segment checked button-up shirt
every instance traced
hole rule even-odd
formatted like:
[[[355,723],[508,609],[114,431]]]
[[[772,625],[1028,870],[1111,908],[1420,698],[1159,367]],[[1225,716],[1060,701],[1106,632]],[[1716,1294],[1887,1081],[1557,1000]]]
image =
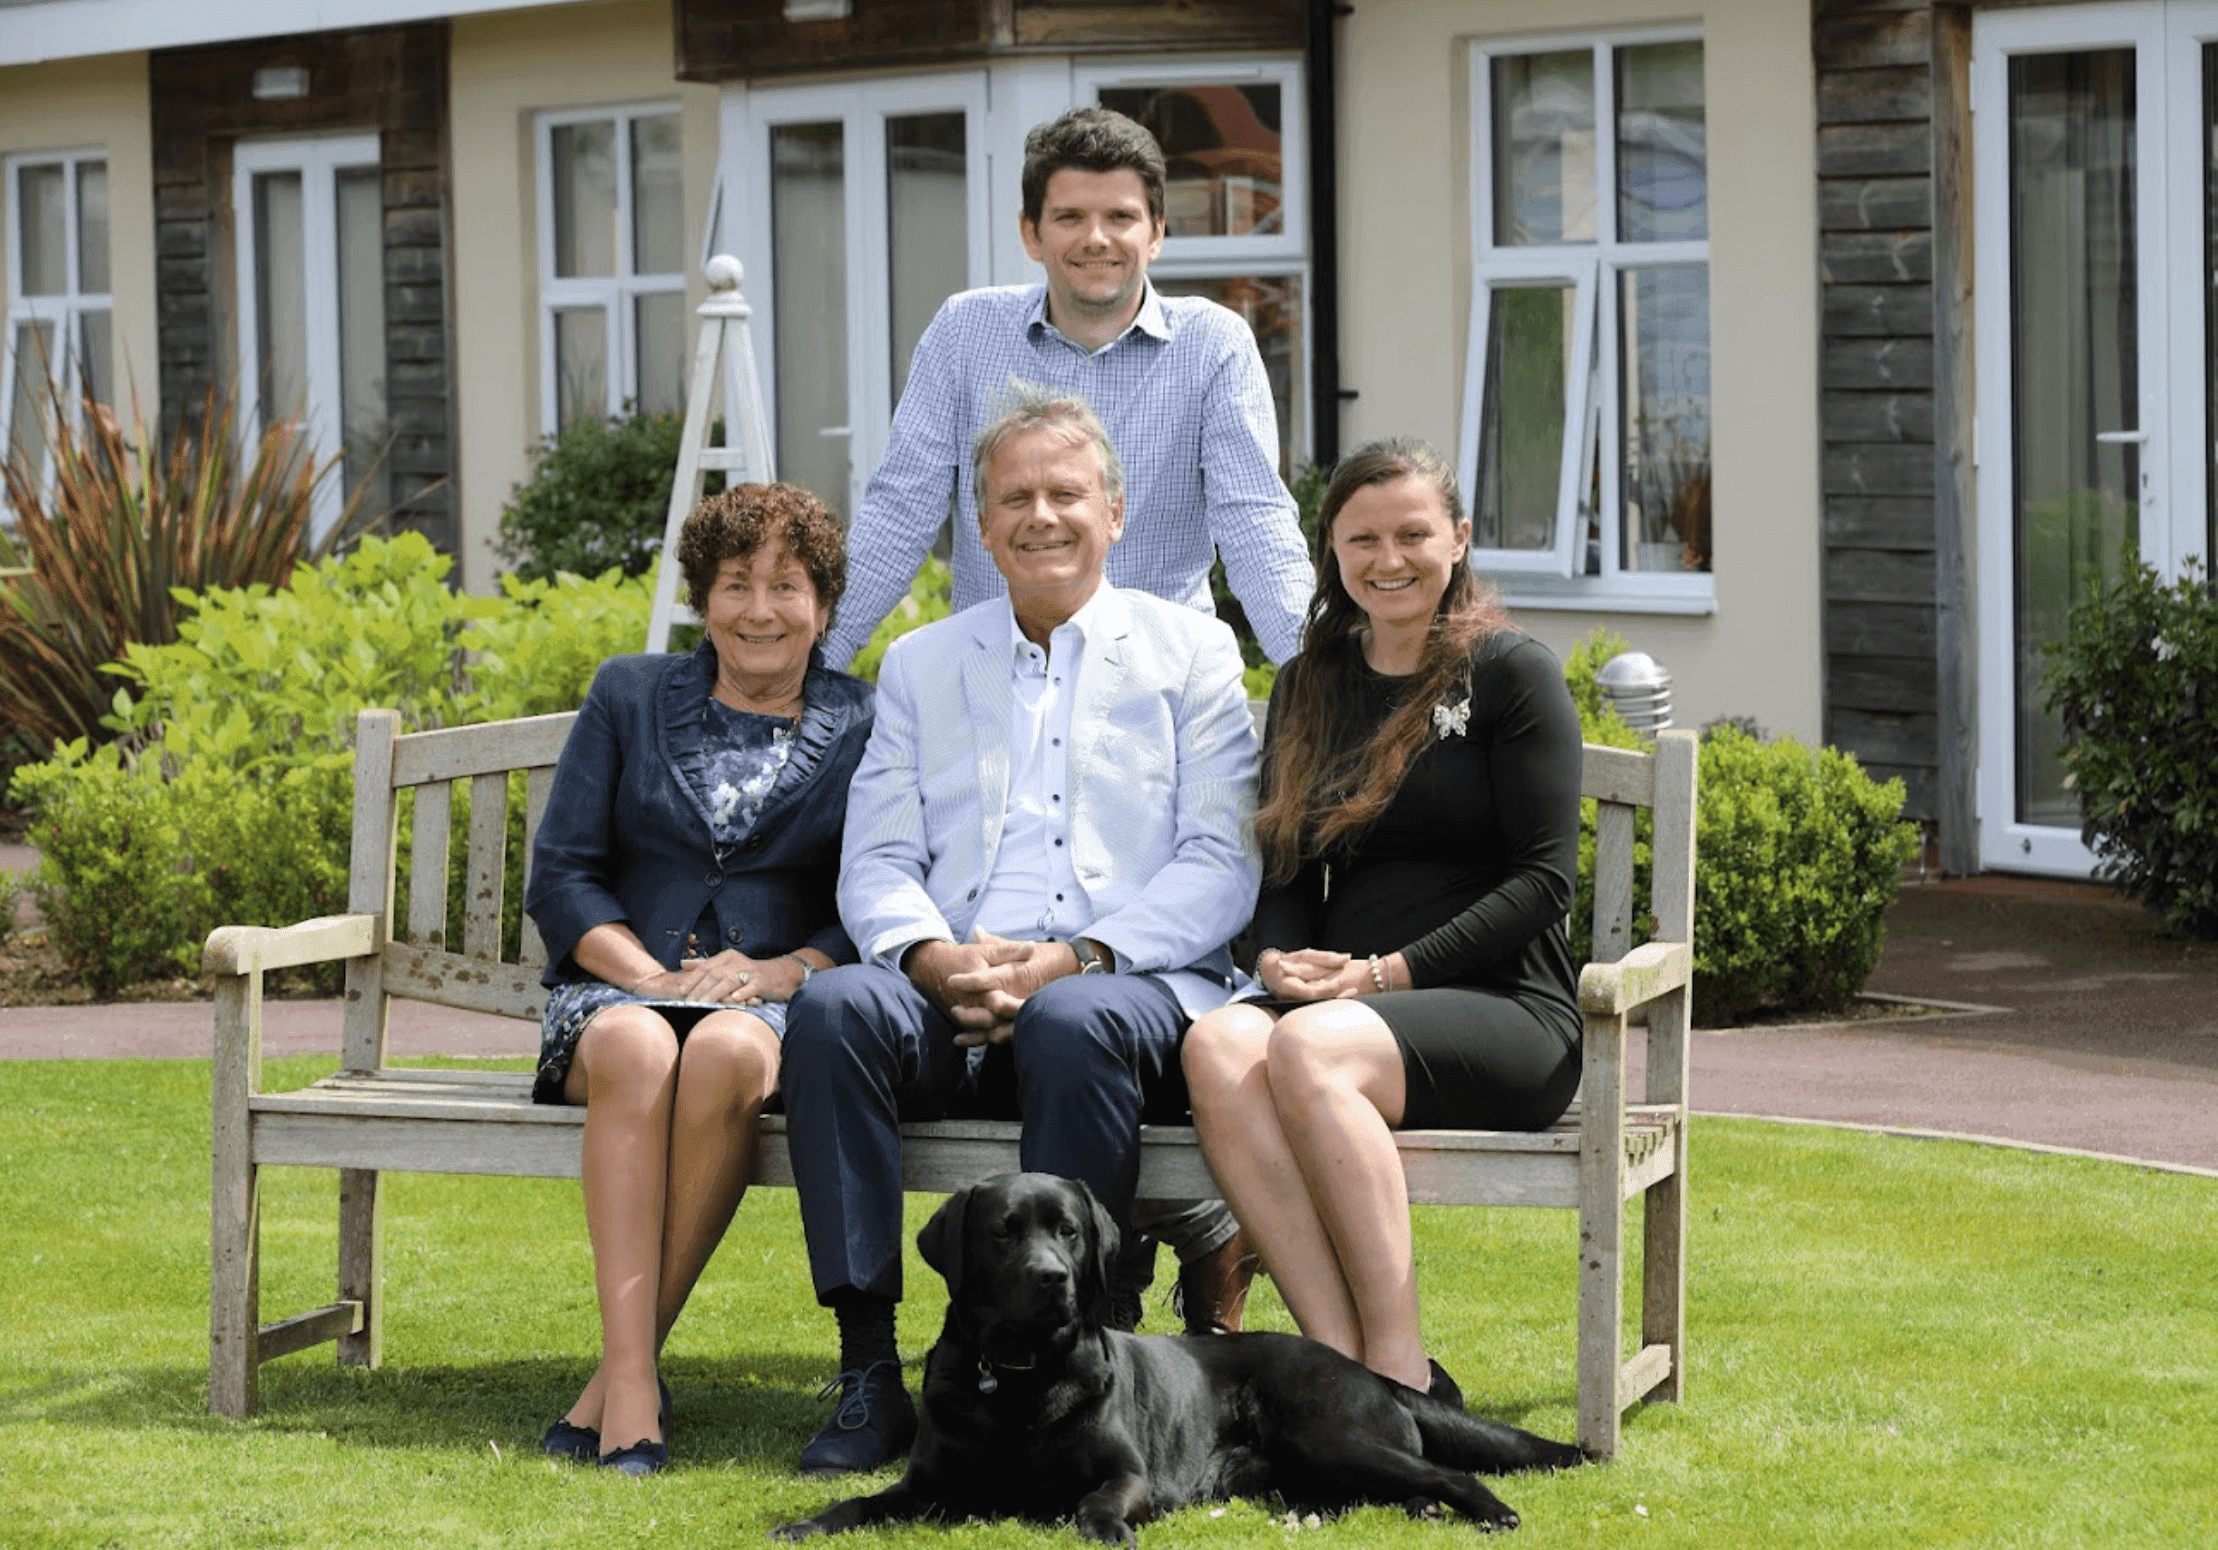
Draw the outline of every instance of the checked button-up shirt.
[[[971,466],[971,442],[999,412],[1011,377],[1086,397],[1101,418],[1125,468],[1125,534],[1107,555],[1107,580],[1211,612],[1208,576],[1214,554],[1222,553],[1230,583],[1268,656],[1279,662],[1293,654],[1314,579],[1291,496],[1279,477],[1276,415],[1254,335],[1238,315],[1202,297],[1162,297],[1151,284],[1133,325],[1115,340],[1091,352],[1062,335],[1047,320],[1045,286],[976,289],[948,299],[920,339],[882,463],[870,478],[849,536],[850,578],[826,645],[826,662],[844,665],[906,593],[942,522],[953,516],[953,608],[958,611],[1006,590],[978,535]]]

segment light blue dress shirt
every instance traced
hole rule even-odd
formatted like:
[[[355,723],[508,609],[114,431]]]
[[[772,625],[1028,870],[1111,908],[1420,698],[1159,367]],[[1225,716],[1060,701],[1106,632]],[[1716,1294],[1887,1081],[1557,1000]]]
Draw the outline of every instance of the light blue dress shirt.
[[[1275,409],[1253,333],[1238,315],[1202,297],[1162,297],[1150,284],[1135,322],[1116,340],[1089,352],[1047,322],[1045,285],[978,289],[949,298],[920,338],[882,462],[870,479],[849,535],[850,579],[826,643],[826,661],[845,664],[906,593],[941,523],[953,515],[953,609],[957,612],[1006,590],[978,535],[971,472],[973,438],[1000,413],[1011,377],[1086,397],[1103,422],[1126,470],[1125,535],[1108,554],[1107,580],[1211,612],[1208,572],[1216,552],[1265,652],[1280,663],[1293,654],[1314,581],[1292,498],[1279,476]]]

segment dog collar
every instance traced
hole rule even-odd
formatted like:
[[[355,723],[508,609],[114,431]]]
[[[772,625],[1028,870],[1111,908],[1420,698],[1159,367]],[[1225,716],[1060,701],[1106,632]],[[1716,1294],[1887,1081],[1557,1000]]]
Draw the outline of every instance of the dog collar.
[[[982,1394],[993,1394],[1001,1383],[993,1370],[997,1367],[1011,1371],[1029,1371],[1037,1368],[1038,1358],[1036,1354],[1023,1362],[995,1361],[981,1351],[978,1366],[978,1391]]]

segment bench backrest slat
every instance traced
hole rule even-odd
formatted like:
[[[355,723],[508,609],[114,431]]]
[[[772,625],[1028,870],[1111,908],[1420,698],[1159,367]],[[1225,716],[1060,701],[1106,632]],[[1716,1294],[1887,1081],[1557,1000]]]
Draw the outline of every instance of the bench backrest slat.
[[[497,962],[500,957],[506,861],[508,778],[506,770],[472,776],[464,914],[463,951],[470,958]]]
[[[1634,886],[1634,807],[1613,801],[1598,802],[1593,907],[1593,934],[1591,962],[1613,963],[1630,950]]]
[[[415,788],[411,875],[409,892],[407,940],[415,945],[444,948],[447,902],[448,846],[451,815],[451,783],[433,780]]]
[[[545,814],[554,772],[552,765],[531,767],[526,776],[526,809],[523,841],[524,851],[524,887],[528,895],[534,844]],[[529,966],[543,966],[547,958],[544,943],[532,919],[527,914],[522,917],[520,962]]]

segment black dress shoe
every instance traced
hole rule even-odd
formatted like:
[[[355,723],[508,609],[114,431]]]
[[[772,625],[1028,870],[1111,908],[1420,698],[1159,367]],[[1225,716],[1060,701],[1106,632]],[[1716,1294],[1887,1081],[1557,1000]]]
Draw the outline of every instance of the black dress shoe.
[[[1428,1366],[1430,1378],[1427,1393],[1433,1398],[1458,1409],[1464,1408],[1462,1391],[1455,1381],[1436,1360],[1428,1358]]]
[[[551,1457],[566,1458],[581,1462],[591,1462],[599,1456],[600,1438],[597,1430],[572,1424],[565,1418],[558,1418],[544,1433],[541,1442],[542,1452]]]
[[[643,1477],[662,1471],[668,1464],[668,1449],[665,1442],[643,1439],[615,1452],[597,1455],[595,1462],[599,1467],[614,1470],[632,1477]]]
[[[844,1371],[822,1391],[821,1398],[837,1392],[841,1400],[834,1414],[805,1447],[798,1463],[803,1476],[820,1477],[875,1470],[906,1456],[916,1433],[916,1410],[902,1383],[898,1362],[882,1360],[863,1368]]]
[[[1261,1262],[1243,1231],[1239,1230],[1215,1251],[1181,1265],[1173,1293],[1173,1307],[1182,1317],[1185,1334],[1200,1335],[1236,1332],[1242,1327],[1245,1299]]]

